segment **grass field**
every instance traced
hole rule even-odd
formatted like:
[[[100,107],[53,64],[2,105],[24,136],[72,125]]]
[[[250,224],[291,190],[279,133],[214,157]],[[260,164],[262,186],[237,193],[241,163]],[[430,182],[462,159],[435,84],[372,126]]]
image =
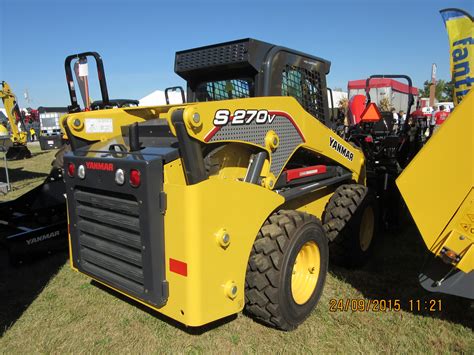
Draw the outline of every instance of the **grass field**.
[[[8,162],[10,181],[12,185],[12,191],[6,195],[0,194],[0,201],[6,201],[17,197],[38,185],[45,179],[51,168],[51,163],[54,158],[55,150],[45,151],[40,151],[39,142],[35,142],[28,145],[28,147],[32,153],[33,157],[31,159]],[[4,182],[6,181],[3,161],[3,156],[1,156],[2,159],[0,163],[0,181]]]
[[[373,260],[361,270],[351,271],[332,266],[321,301],[308,320],[295,331],[287,333],[264,327],[241,314],[202,328],[186,328],[162,316],[97,285],[88,278],[69,270],[66,254],[57,254],[17,268],[9,267],[5,253],[0,254],[0,352],[9,353],[109,352],[134,353],[166,352],[191,353],[243,353],[329,352],[360,353],[400,352],[431,353],[474,353],[474,308],[472,303],[464,299],[427,293],[418,285],[417,276],[426,252],[415,226],[408,222],[401,232],[384,235],[379,241]],[[41,181],[49,170],[54,152],[41,153],[34,148],[35,157],[27,161],[10,163],[15,190],[3,199],[17,196]],[[330,312],[331,299],[400,300],[401,310],[381,312]],[[417,312],[410,309],[409,300],[424,300],[441,299],[442,310]]]

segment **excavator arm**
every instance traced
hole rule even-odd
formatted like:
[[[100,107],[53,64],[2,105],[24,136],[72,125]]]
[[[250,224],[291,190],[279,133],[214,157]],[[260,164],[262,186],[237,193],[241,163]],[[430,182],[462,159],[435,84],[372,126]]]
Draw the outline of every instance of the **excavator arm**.
[[[9,85],[4,81],[2,81],[2,87],[0,90],[0,96],[3,102],[8,120],[10,124],[12,134],[10,138],[13,144],[7,151],[7,160],[18,160],[31,157],[31,153],[26,146],[28,137],[26,129],[16,98]],[[21,126],[21,131],[18,127],[17,122],[19,122]]]

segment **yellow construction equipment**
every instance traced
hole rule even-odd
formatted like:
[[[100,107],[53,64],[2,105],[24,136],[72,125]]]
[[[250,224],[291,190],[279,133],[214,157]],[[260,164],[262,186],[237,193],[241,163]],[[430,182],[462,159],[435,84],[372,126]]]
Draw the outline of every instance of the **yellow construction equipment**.
[[[336,261],[351,266],[361,265],[370,255],[376,233],[378,207],[375,192],[368,189],[364,153],[353,144],[348,143],[327,127],[330,122],[326,82],[330,61],[251,38],[177,52],[174,71],[187,81],[187,103],[149,107],[112,108],[106,95],[96,111],[86,99],[84,105],[92,108],[81,112],[75,93],[72,73],[68,74],[72,111],[61,120],[73,150],[63,155],[68,209],[70,259],[72,268],[125,295],[186,325],[199,326],[238,312],[245,308],[248,314],[271,326],[286,330],[294,329],[310,314],[321,296],[327,272],[329,251]],[[74,57],[79,66],[85,64],[85,55]],[[101,84],[101,92],[106,94],[106,86]]]
[[[408,207],[428,249],[437,258],[427,258],[420,273],[420,281],[423,287],[431,291],[452,294],[474,299],[474,165],[474,125],[473,121],[474,103],[474,93],[472,90],[454,110],[440,128],[409,164],[397,180],[397,185]]]
[[[10,137],[11,143],[6,154],[8,160],[18,160],[32,157],[31,153],[27,147],[28,134],[15,96],[10,87],[5,81],[2,81],[2,87],[0,90],[0,98],[2,99],[6,112],[7,117],[10,124],[10,129],[12,133]]]
[[[452,80],[454,84],[453,101],[458,105],[439,129],[407,167],[396,182],[430,253],[424,262],[419,278],[421,285],[429,291],[445,293],[474,299],[474,164],[474,126],[473,122],[474,102],[474,91],[469,90],[471,86],[469,74],[474,62],[472,34],[474,33],[474,22],[469,13],[460,9],[448,8],[440,11],[449,36]]]

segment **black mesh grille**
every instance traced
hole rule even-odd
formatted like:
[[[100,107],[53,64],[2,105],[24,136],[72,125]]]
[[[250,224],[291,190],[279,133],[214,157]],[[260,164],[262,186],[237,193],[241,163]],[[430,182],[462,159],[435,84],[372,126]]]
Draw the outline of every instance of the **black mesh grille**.
[[[321,87],[321,80],[320,73],[316,71],[311,71],[304,68],[288,65],[287,65],[283,72],[282,81],[282,96],[291,96],[296,98],[303,107],[303,108],[321,121],[324,121],[324,106],[323,95]]]
[[[246,98],[253,96],[252,88],[253,80],[251,79],[233,79],[231,80],[226,80],[209,82],[201,83],[197,88],[196,92],[196,96],[198,101],[210,101],[231,99]]]
[[[176,60],[176,71],[178,72],[191,70],[208,67],[242,62],[247,60],[247,50],[248,42],[242,42],[240,43],[235,43],[223,46],[204,48],[200,50],[195,50],[187,52],[178,53]]]
[[[80,254],[82,269],[92,275],[120,286],[133,293],[140,294],[144,292],[144,281],[142,255],[142,246],[140,234],[139,211],[138,201],[132,196],[112,194],[105,192],[85,191],[77,189],[74,193],[76,205],[78,240],[80,247]]]

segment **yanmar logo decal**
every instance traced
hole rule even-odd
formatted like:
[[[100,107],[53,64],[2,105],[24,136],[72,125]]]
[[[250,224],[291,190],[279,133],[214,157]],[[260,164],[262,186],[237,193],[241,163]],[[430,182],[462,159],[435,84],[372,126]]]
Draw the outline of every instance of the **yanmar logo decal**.
[[[56,237],[60,235],[60,230],[45,234],[44,234],[40,236],[36,237],[26,240],[27,245],[29,245],[44,241],[49,239],[52,238]]]
[[[114,168],[113,163],[94,162],[86,162],[86,168],[90,170],[112,171],[114,170]]]
[[[354,154],[349,150],[343,146],[333,138],[331,136],[329,144],[332,149],[333,149],[345,158],[349,160],[349,161],[353,161]]]

